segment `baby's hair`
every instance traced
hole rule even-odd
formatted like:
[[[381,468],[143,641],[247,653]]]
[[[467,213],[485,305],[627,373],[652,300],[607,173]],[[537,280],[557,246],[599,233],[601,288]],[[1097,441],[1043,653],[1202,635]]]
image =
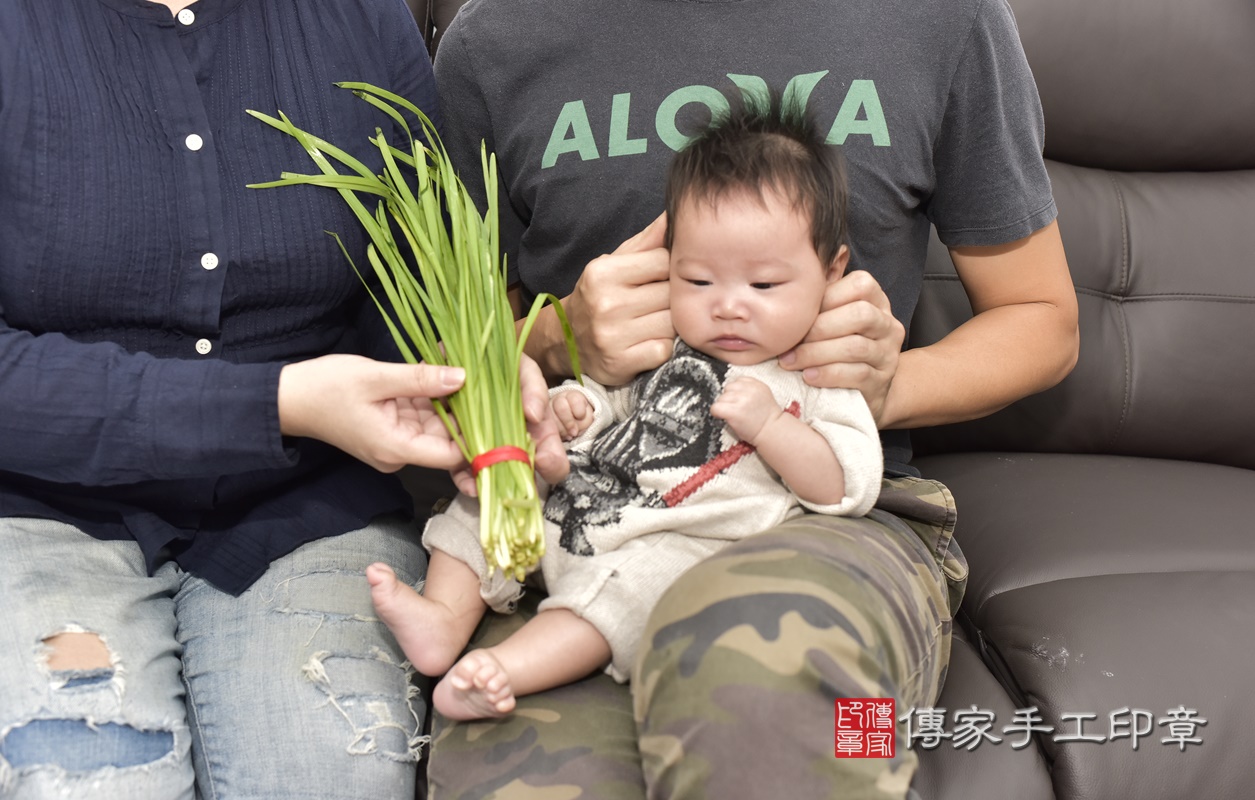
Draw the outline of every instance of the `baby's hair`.
[[[668,224],[665,243],[670,247],[676,214],[684,200],[713,203],[730,195],[745,192],[762,201],[765,189],[772,189],[809,217],[812,242],[821,263],[827,267],[834,263],[841,246],[847,243],[846,218],[848,192],[840,153],[836,146],[828,145],[817,124],[801,105],[773,92],[766,96],[748,91],[729,94],[729,111],[715,115],[709,127],[675,155],[668,173],[665,195]]]

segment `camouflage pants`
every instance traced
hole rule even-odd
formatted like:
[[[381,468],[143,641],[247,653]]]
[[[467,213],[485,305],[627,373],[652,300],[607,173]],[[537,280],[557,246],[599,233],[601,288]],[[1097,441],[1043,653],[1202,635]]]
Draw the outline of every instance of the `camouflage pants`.
[[[860,519],[807,515],[730,546],[682,576],[652,612],[629,690],[602,673],[542,694],[520,698],[515,713],[501,720],[456,724],[436,714],[428,763],[430,800],[480,798],[527,800],[678,798],[904,798],[917,764],[914,752],[900,745],[894,760],[834,758],[834,699],[841,697],[896,697],[899,710],[930,704],[939,695],[949,657],[951,620],[965,586],[966,564],[951,538],[956,516],[949,491],[931,480],[887,479],[876,509]],[[535,608],[536,598],[525,599],[517,615],[485,617],[471,646],[492,645],[519,627]]]

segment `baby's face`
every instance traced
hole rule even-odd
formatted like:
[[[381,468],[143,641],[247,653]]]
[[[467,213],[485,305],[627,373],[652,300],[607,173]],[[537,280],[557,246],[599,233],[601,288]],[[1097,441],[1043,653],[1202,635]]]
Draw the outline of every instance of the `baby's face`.
[[[670,296],[672,322],[678,335],[694,349],[735,365],[751,365],[775,358],[797,345],[807,333],[818,314],[828,278],[827,266],[821,263],[810,239],[809,220],[773,191],[764,192],[763,201],[747,193],[718,198],[715,204],[685,200],[675,214],[671,253]]]

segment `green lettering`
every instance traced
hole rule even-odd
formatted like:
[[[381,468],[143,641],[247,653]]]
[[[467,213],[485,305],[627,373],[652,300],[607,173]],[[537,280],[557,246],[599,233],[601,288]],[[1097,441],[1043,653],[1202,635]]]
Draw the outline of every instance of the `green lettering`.
[[[786,107],[791,103],[797,103],[796,108],[805,109],[809,100],[810,95],[817,84],[828,73],[828,69],[823,71],[798,75],[791,79],[784,90],[783,101]]]
[[[542,169],[553,167],[560,155],[573,152],[578,153],[583,161],[600,159],[583,101],[571,101],[566,103],[554,125],[550,138],[542,158]]]
[[[630,93],[615,94],[613,98],[608,149],[608,158],[623,155],[632,155],[645,153],[647,149],[647,138],[628,139],[628,133],[631,97]]]
[[[769,88],[765,80],[758,76],[728,73],[727,76],[736,86],[740,88],[744,97],[748,99],[753,98],[766,98],[769,93]]]
[[[823,71],[798,75],[791,79],[784,89],[782,103],[786,108],[795,103],[797,108],[805,108],[816,85],[829,71]],[[748,98],[757,97],[764,98],[768,96],[769,89],[765,80],[757,76],[728,73],[727,77],[742,90],[743,95]]]
[[[680,109],[689,103],[698,102],[707,106],[713,115],[726,113],[729,108],[727,100],[722,93],[712,87],[696,85],[679,88],[670,94],[661,104],[656,115],[656,131],[663,143],[672,149],[677,151],[686,145],[691,138],[680,132],[676,124],[676,118]]]
[[[849,135],[871,135],[874,146],[890,146],[890,138],[884,114],[873,80],[853,80],[826,140],[830,144],[843,145]],[[861,109],[865,114],[865,119],[857,118]]]

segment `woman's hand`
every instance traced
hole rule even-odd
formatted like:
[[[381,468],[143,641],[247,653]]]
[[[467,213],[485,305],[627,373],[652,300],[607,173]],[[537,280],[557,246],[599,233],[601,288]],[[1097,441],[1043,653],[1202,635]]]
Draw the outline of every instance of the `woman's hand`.
[[[408,464],[451,470],[464,462],[461,453],[433,409],[429,398],[443,397],[459,389],[466,378],[461,368],[384,363],[353,355],[330,355],[286,365],[280,373],[278,400],[281,432],[286,435],[311,437],[333,445],[382,472],[394,472]]]
[[[529,432],[536,446],[535,468],[550,485],[557,484],[567,476],[570,466],[557,421],[550,406],[548,385],[542,371],[535,361],[525,355],[520,366],[524,410]]]
[[[407,464],[450,470],[460,490],[474,494],[474,481],[462,455],[429,400],[449,395],[461,387],[466,376],[461,368],[421,364],[415,365],[384,363],[353,355],[330,355],[286,365],[280,373],[278,400],[281,433],[324,440],[382,472],[395,472]],[[525,416],[536,447],[536,469],[552,484],[562,479],[570,469],[558,430],[549,408],[546,382],[536,364],[526,357],[520,367]]]
[[[818,317],[803,342],[780,359],[781,366],[791,370],[802,370],[804,379],[809,385],[825,388],[849,388],[861,391],[877,423],[881,424],[888,394],[897,369],[905,332],[904,326],[893,316],[887,295],[869,273],[860,270],[848,273],[828,284]]]
[[[572,293],[562,301],[579,347],[582,371],[603,385],[616,386],[626,383],[638,374],[661,365],[671,354],[675,333],[671,323],[669,304],[669,253],[664,246],[666,223],[665,215],[660,215],[646,228],[620,245],[613,253],[595,258],[583,271]],[[545,364],[547,373],[554,376],[569,376],[571,372],[556,315],[547,310],[545,332],[538,338],[534,333],[528,350]]]

